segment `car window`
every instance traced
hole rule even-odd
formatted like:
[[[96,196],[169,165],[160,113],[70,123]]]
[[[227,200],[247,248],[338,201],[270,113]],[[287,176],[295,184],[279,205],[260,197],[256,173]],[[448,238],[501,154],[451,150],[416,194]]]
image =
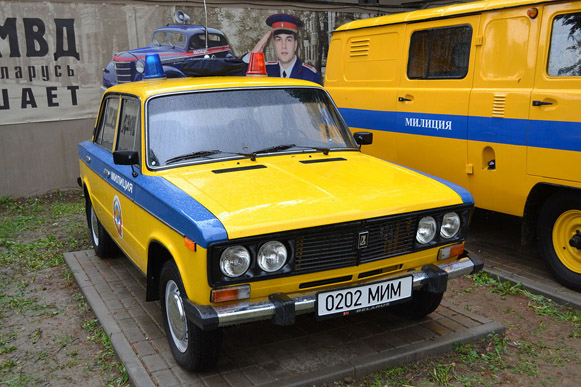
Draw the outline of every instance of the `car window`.
[[[140,130],[139,107],[140,105],[138,100],[133,98],[129,99],[127,98],[123,98],[121,103],[120,122],[119,126],[117,150],[134,150],[139,151],[140,147]]]
[[[158,97],[150,100],[147,105],[148,155],[148,164],[153,167],[165,166],[170,159],[189,153],[219,150],[224,153],[217,153],[194,161],[203,161],[214,158],[229,157],[236,153],[251,153],[271,147],[294,144],[303,148],[318,147],[337,149],[347,148],[352,149],[357,147],[342,120],[325,92],[315,88],[262,88],[253,89],[201,92]]]
[[[105,100],[99,125],[95,138],[95,143],[110,151],[112,151],[114,141],[115,131],[119,106],[119,96],[112,96]]]
[[[553,21],[551,36],[551,40],[547,72],[549,76],[557,77],[570,76],[581,76],[581,13],[571,13],[556,16]]]
[[[408,66],[407,74],[409,79],[454,79],[463,78],[467,75],[470,52],[470,47],[472,36],[472,27],[467,25],[432,29],[413,32],[410,43]]]
[[[153,35],[150,44],[152,46],[167,46],[175,48],[185,49],[186,45],[186,35],[178,32],[166,31],[156,31]]]
[[[189,47],[190,50],[197,49],[205,48],[206,44],[206,34],[196,34],[191,37]],[[208,33],[208,47],[216,47],[223,46],[228,44],[225,37],[221,35],[217,34]]]

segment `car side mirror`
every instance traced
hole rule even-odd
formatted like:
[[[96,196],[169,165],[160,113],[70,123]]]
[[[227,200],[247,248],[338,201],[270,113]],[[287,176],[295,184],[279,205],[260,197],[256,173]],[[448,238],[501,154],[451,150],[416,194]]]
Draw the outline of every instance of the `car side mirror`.
[[[118,150],[113,153],[113,158],[114,164],[119,165],[135,165],[139,164],[139,156],[137,151],[129,150]]]
[[[368,145],[372,144],[373,140],[373,133],[367,132],[357,132],[353,134],[353,135],[357,144],[361,146],[362,145]]]

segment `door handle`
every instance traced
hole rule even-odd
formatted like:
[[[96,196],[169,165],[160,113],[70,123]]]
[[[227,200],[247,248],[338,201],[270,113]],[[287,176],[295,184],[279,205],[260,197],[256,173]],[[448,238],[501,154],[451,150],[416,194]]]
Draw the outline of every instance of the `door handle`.
[[[91,157],[88,155],[86,155],[85,158],[87,163],[90,163],[91,161]]]
[[[554,103],[550,102],[545,102],[537,100],[533,100],[532,105],[534,106],[538,106],[551,105]]]
[[[103,173],[106,177],[110,177],[110,172],[109,170],[105,168],[103,171]]]
[[[398,100],[398,101],[402,102],[411,101],[411,99],[403,97],[399,97]]]

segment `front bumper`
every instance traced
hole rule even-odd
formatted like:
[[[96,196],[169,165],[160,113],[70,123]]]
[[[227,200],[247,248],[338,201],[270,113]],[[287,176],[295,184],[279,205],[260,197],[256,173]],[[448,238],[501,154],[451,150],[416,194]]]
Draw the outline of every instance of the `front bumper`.
[[[293,325],[296,315],[315,312],[317,291],[292,293],[288,295],[280,293],[271,295],[266,299],[247,301],[242,301],[237,303],[218,306],[202,305],[195,304],[186,299],[184,305],[187,317],[190,321],[203,330],[210,330],[222,327],[243,323],[271,319],[278,325]],[[392,276],[382,277],[381,280],[400,277],[404,275],[413,275],[413,291],[423,289],[432,293],[440,293],[445,292],[448,280],[475,273],[482,270],[483,264],[481,260],[473,254],[465,252],[464,256],[455,261],[438,265],[428,265],[419,270],[413,272],[399,273]],[[360,285],[377,281],[377,277],[366,282],[361,282],[356,285]]]

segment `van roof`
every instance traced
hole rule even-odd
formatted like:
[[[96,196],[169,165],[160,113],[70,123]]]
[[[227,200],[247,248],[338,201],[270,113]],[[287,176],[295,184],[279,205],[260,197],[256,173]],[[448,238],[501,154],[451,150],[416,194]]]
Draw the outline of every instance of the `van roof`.
[[[378,17],[359,20],[347,23],[337,28],[334,32],[340,32],[349,30],[379,26],[393,24],[427,20],[474,13],[526,5],[531,5],[543,3],[555,2],[559,0],[485,0],[469,3],[463,3],[435,8],[425,9],[402,13],[391,14]]]

